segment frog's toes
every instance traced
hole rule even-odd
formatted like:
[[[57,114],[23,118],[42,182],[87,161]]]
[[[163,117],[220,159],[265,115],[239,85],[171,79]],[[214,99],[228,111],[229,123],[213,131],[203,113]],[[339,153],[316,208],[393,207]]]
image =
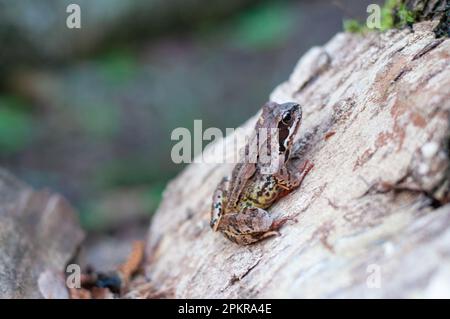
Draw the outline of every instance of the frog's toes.
[[[289,221],[292,221],[296,223],[299,221],[294,217],[292,216],[286,216],[288,217],[283,217],[279,219],[273,221],[271,228],[273,230],[277,230],[280,228]]]

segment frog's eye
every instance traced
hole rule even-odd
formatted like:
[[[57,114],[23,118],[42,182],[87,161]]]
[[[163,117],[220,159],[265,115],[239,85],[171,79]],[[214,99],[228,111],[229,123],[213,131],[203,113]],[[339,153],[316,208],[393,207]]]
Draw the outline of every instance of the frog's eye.
[[[287,112],[283,114],[282,118],[282,122],[287,125],[289,125],[291,123],[292,119],[291,113],[289,112]]]

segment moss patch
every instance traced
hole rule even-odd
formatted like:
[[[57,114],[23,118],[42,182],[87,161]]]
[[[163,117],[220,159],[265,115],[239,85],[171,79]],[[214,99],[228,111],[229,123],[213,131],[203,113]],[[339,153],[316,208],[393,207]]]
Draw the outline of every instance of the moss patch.
[[[415,22],[417,18],[416,12],[409,10],[404,3],[400,0],[387,0],[384,4],[381,9],[380,16],[380,26],[379,31],[384,31],[395,28],[403,28],[407,26],[411,26]],[[365,22],[360,22],[354,19],[348,19],[343,21],[343,27],[346,32],[357,33],[362,33],[379,30],[376,28],[372,29],[368,28]]]

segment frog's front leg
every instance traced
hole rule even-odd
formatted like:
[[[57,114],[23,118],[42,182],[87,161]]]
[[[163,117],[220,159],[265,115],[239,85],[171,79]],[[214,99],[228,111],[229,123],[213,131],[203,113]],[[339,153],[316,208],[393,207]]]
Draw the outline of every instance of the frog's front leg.
[[[271,236],[278,235],[278,229],[287,221],[292,219],[291,217],[281,218],[276,220],[266,211],[262,209],[254,207],[249,207],[240,212],[234,213],[228,213],[222,216],[218,230],[224,233],[225,236],[232,241],[240,245],[246,245],[254,243]]]
[[[303,181],[305,177],[310,171],[314,166],[310,161],[306,160],[302,166],[300,167],[299,171],[293,171],[293,169],[285,169],[280,173],[276,175],[277,185],[287,191],[287,193],[299,187]]]

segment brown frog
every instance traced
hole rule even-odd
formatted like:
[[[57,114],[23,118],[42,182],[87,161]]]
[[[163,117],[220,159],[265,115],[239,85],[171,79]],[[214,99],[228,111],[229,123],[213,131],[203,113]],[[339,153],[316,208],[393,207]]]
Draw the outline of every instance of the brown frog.
[[[296,103],[290,103],[278,104],[274,102],[268,102],[263,107],[262,113],[255,126],[255,130],[245,148],[244,160],[235,165],[230,178],[224,178],[219,184],[213,196],[210,225],[214,231],[220,231],[230,240],[241,245],[248,245],[277,234],[280,227],[293,217],[286,217],[275,220],[266,210],[276,201],[298,187],[308,172],[312,169],[313,165],[307,160],[301,168],[293,167],[290,159],[293,140],[299,128],[302,117],[302,108]],[[270,161],[270,167],[268,163],[268,157]]]

